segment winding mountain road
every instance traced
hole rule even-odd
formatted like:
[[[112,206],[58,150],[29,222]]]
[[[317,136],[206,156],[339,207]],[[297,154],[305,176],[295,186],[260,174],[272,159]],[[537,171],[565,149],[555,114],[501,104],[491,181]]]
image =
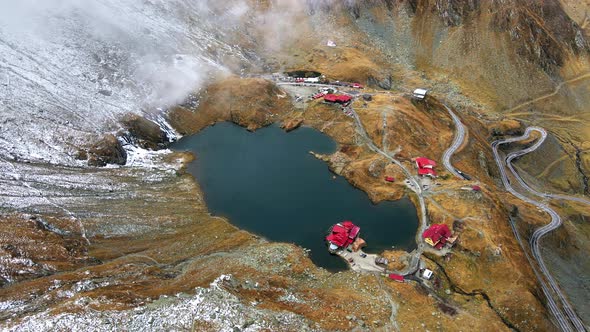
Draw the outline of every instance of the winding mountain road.
[[[590,205],[590,200],[583,198],[574,196],[559,194],[546,193],[542,193],[535,189],[529,186],[518,174],[516,170],[512,164],[512,161],[522,156],[532,152],[536,150],[545,140],[547,136],[547,132],[543,128],[539,127],[530,127],[532,131],[536,131],[540,133],[541,137],[531,146],[525,149],[513,152],[507,155],[506,160],[506,166],[510,169],[511,173],[515,174],[515,177],[520,185],[529,192],[539,197],[545,198],[565,200],[573,201],[585,204]]]
[[[551,216],[551,221],[550,223],[535,230],[529,241],[532,255],[539,267],[541,273],[544,278],[537,274],[538,279],[547,298],[549,309],[555,318],[562,331],[572,331],[572,325],[575,331],[587,331],[586,327],[577,315],[569,302],[548,270],[541,254],[540,245],[540,241],[542,237],[559,227],[562,223],[560,216],[545,203],[534,200],[516,191],[512,186],[506,173],[504,162],[514,177],[525,190],[534,195],[545,198],[551,198],[551,194],[543,194],[536,191],[528,186],[513,167],[511,161],[517,157],[536,150],[543,142],[547,135],[546,131],[542,128],[538,127],[528,127],[522,136],[495,141],[491,144],[495,159],[501,174],[501,178],[506,190],[519,199],[535,206]],[[498,149],[500,145],[529,139],[531,133],[535,131],[541,133],[541,138],[534,144],[528,148],[509,154],[504,161],[500,156]],[[559,308],[550,291],[551,289],[561,304],[561,308]],[[512,225],[516,234],[516,229]]]
[[[551,216],[551,222],[546,225],[535,230],[529,241],[532,257],[525,253],[541,286],[543,292],[547,299],[547,308],[555,318],[557,324],[562,331],[589,331],[577,315],[569,302],[550,273],[542,257],[539,243],[544,236],[559,227],[562,223],[560,216],[545,203],[534,200],[518,192],[512,187],[505,169],[507,167],[518,182],[526,191],[536,196],[544,198],[569,200],[589,204],[590,202],[583,198],[557,194],[541,193],[528,186],[511,164],[514,159],[536,150],[544,141],[547,135],[546,131],[539,127],[529,127],[522,136],[499,140],[492,143],[492,148],[495,160],[499,168],[502,181],[507,191],[519,199],[535,206]],[[421,216],[420,230],[417,234],[416,239],[418,247],[413,256],[409,265],[405,270],[409,271],[415,267],[424,248],[420,235],[425,231],[428,221],[422,188],[417,180],[402,163],[378,147],[368,135],[360,118],[351,105],[350,110],[359,134],[371,150],[383,156],[400,167],[407,177],[414,191],[417,195],[420,206]],[[450,159],[462,144],[465,138],[465,127],[457,116],[448,106],[443,105],[455,123],[456,131],[452,144],[443,154],[443,163],[446,169],[455,176],[464,179],[463,175],[451,164]],[[529,139],[530,135],[534,131],[539,132],[542,136],[536,143],[528,148],[511,153],[503,160],[500,156],[498,149],[500,145]],[[325,84],[283,82],[276,85],[298,85],[341,88],[340,86]],[[511,226],[518,241],[524,249],[522,240],[512,219]],[[537,263],[538,269],[534,266],[532,259]],[[555,300],[554,296],[558,299],[559,303]],[[581,79],[585,76],[576,79]]]
[[[455,124],[456,131],[453,142],[449,148],[444,152],[443,157],[443,163],[446,169],[455,176],[459,178],[464,179],[463,175],[457,171],[451,163],[450,160],[452,156],[463,143],[465,136],[465,127],[460,120],[460,119],[447,105],[443,104],[443,105],[453,120]]]

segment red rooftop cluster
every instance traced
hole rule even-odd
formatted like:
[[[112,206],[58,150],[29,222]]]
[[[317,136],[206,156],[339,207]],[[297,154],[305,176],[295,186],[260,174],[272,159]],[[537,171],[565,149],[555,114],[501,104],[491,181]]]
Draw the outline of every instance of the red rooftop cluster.
[[[433,168],[437,165],[435,161],[423,157],[419,157],[415,159],[415,160],[418,170],[418,174],[422,176],[428,176],[434,178],[438,177],[436,172]]]
[[[457,237],[452,237],[452,234],[449,228],[446,224],[432,224],[422,235],[425,242],[437,249],[443,248],[447,243],[452,246],[454,243]]]
[[[352,98],[350,96],[342,94],[336,95],[338,94],[326,94],[324,97],[324,101],[329,102],[344,104],[348,103],[350,102]]]
[[[356,240],[358,236],[360,231],[360,227],[356,226],[350,221],[345,221],[340,223],[333,225],[329,235],[326,236],[326,240],[330,245],[330,251],[334,251],[340,249],[346,248],[350,245]]]

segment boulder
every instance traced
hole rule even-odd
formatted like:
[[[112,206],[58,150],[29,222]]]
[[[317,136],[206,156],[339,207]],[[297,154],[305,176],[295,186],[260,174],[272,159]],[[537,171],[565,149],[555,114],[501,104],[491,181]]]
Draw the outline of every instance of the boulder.
[[[109,164],[115,164],[124,165],[127,159],[127,155],[118,139],[113,134],[107,134],[90,148],[88,152],[89,156],[88,163],[89,166],[94,166],[103,167]]]
[[[134,114],[127,114],[122,120],[123,127],[128,130],[136,144],[140,147],[147,149],[157,150],[157,149],[165,147],[169,140],[167,134],[155,123],[141,116]]]

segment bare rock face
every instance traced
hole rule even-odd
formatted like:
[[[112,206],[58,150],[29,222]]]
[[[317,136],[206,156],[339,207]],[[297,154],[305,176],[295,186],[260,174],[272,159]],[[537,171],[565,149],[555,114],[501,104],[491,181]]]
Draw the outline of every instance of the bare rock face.
[[[378,77],[370,76],[367,81],[368,84],[372,86],[376,86],[385,90],[390,90],[392,87],[392,79],[391,75],[383,75],[382,77]]]
[[[161,130],[157,124],[141,116],[134,114],[128,114],[123,118],[122,123],[132,136],[132,137],[140,147],[154,150],[165,147],[168,140],[167,134]]]
[[[571,50],[575,53],[586,53],[589,49],[588,43],[583,37],[579,26],[571,20],[557,1],[545,1],[543,2],[533,2],[525,6],[499,6],[499,11],[494,14],[492,24],[501,30],[509,32],[511,39],[521,45],[518,51],[520,55],[539,64],[546,72],[552,72],[556,66],[562,66],[567,56],[566,51]]]
[[[88,166],[97,166],[102,167],[108,164],[112,164],[125,165],[127,158],[127,154],[118,140],[113,134],[107,134],[99,141],[92,146],[89,150]]]
[[[470,16],[479,12],[480,6],[480,0],[448,0],[446,1],[436,1],[435,6],[436,10],[439,14],[447,26],[456,26],[460,25]],[[418,6],[416,1],[410,1],[415,3],[414,8]]]
[[[419,1],[413,0],[408,2],[412,10],[419,15],[434,13],[440,17],[446,26],[458,26],[468,24],[483,20],[488,21],[491,29],[500,32],[507,32],[513,42],[520,56],[541,67],[545,72],[554,73],[556,69],[564,64],[569,52],[576,54],[587,53],[590,49],[581,29],[567,14],[558,1],[527,1],[523,0],[501,1],[455,0]],[[488,13],[493,13],[488,17]]]

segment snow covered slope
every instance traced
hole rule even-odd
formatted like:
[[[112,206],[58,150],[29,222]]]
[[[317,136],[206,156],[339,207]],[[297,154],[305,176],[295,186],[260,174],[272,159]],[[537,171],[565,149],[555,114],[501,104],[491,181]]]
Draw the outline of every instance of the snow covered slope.
[[[224,42],[227,36],[221,27],[231,29],[235,18],[243,14],[239,8],[226,12],[213,12],[204,1],[174,0],[170,1],[102,0],[83,1],[67,0],[54,0],[44,1],[25,0],[2,5],[0,13],[0,157],[74,165],[75,146],[83,145],[100,133],[118,130],[118,117],[127,112],[153,112],[158,108],[182,101],[188,93],[200,87],[209,75],[225,71],[220,59],[231,56],[239,62],[248,61],[240,49]],[[226,23],[220,26],[219,21]]]

